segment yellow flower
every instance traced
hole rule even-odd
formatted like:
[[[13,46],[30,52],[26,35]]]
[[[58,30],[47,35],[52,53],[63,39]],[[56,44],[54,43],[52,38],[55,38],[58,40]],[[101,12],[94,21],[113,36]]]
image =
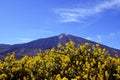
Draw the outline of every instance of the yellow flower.
[[[79,80],[75,78],[73,79],[70,80]]]
[[[101,45],[97,44],[95,45],[98,47]]]
[[[78,65],[79,61],[76,61],[76,65]]]
[[[84,77],[82,78],[87,79],[88,78],[88,74],[86,74],[82,76]]]
[[[94,59],[92,59],[94,65],[95,63],[96,65],[96,60]]]
[[[68,80],[65,76],[62,80]]]
[[[56,77],[56,80],[61,80],[61,77],[59,73]]]
[[[0,77],[4,78],[3,79],[7,78],[7,75],[4,73],[0,75]]]
[[[107,78],[108,80],[109,76],[109,75],[107,71],[105,71],[105,75]]]
[[[94,63],[93,62],[89,63],[92,65],[90,66],[94,66]]]
[[[120,79],[120,75],[118,74],[114,74],[112,75],[117,77],[117,79]]]

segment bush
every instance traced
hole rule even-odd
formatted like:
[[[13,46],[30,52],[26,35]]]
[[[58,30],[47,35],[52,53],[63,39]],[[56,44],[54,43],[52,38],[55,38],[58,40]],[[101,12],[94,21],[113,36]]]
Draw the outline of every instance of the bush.
[[[43,52],[41,50],[37,56],[30,57],[28,56],[24,56],[22,59],[18,60],[15,58],[14,53],[10,55],[7,56],[4,60],[5,61],[0,61],[0,80],[120,80],[120,58],[116,56],[117,57],[111,57],[107,50],[105,49],[100,48],[99,44],[93,45],[88,44],[90,43],[86,43],[82,45],[77,45],[79,46],[75,47],[75,43],[72,41],[65,43],[65,48],[63,45],[59,44],[58,43],[58,48],[57,50],[53,48],[51,50],[47,50]]]

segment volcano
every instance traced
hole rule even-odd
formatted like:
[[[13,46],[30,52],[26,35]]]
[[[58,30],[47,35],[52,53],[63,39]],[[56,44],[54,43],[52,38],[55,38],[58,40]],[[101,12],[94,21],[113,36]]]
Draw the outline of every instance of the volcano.
[[[36,40],[26,43],[18,44],[10,45],[4,44],[0,44],[0,58],[3,58],[9,53],[15,52],[16,57],[20,58],[25,55],[32,56],[36,55],[39,51],[40,49],[43,50],[54,48],[58,49],[57,48],[58,44],[61,43],[63,45],[70,40],[74,41],[76,45],[79,44],[83,44],[87,42],[93,45],[95,44],[99,44],[99,43],[92,41],[79,37],[75,36],[62,33],[63,34],[59,34],[61,35],[45,38],[44,38]],[[102,48],[106,48],[109,52],[111,55],[117,54],[120,55],[120,50],[112,48],[102,44],[100,44],[101,49]]]

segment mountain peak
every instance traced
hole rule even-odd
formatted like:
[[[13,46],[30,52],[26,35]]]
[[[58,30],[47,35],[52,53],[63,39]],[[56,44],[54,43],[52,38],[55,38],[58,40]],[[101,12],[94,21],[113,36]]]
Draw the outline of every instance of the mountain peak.
[[[59,35],[59,39],[63,39],[62,38],[68,35],[64,33],[63,33]]]
[[[17,57],[20,58],[25,55],[33,56],[37,54],[41,48],[41,50],[44,50],[49,49],[53,48],[53,47],[57,49],[57,47],[59,43],[63,45],[65,45],[66,42],[69,42],[70,39],[75,42],[76,45],[75,46],[79,45],[77,44],[83,44],[87,42],[91,44],[89,45],[94,45],[97,43],[89,40],[87,40],[83,38],[67,34],[63,33],[61,34],[60,35],[47,38],[35,40],[27,43],[22,44],[10,45],[0,45],[0,59],[2,55],[2,57],[4,57],[8,54],[6,53],[10,53],[15,52]],[[104,45],[100,44],[100,45],[102,48],[106,48],[110,53],[112,55],[114,55],[114,53],[118,54],[120,57],[120,50],[114,49]]]

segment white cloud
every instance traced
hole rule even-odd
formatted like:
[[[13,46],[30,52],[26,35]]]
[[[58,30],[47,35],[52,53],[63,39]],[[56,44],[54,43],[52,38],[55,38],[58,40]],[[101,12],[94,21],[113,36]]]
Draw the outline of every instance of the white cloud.
[[[90,37],[86,37],[87,40],[92,40],[92,38]]]
[[[18,38],[19,41],[23,43],[29,42],[33,40],[34,39],[28,38]]]
[[[98,43],[102,42],[103,38],[103,36],[101,35],[97,35],[90,37],[86,37],[86,39],[91,40],[96,42],[100,42]]]
[[[103,3],[97,4],[97,5],[90,8],[76,8],[68,9],[62,8],[56,9],[56,13],[59,14],[62,19],[59,21],[64,22],[83,22],[90,16],[94,16],[92,15],[100,13],[106,10],[106,9],[117,8],[115,7],[120,7],[120,0],[107,0],[105,1],[101,2]]]

